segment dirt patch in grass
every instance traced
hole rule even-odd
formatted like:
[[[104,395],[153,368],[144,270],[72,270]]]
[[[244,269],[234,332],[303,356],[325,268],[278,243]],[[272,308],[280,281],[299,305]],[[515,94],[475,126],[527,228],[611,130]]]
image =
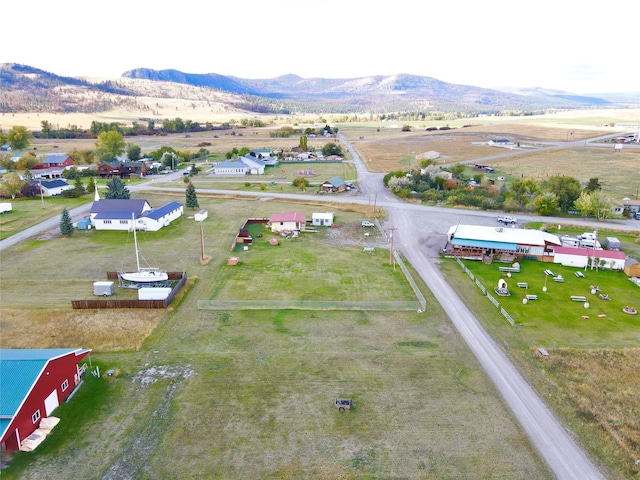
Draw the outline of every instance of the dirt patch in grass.
[[[152,331],[165,314],[165,310],[51,310],[1,309],[0,314],[1,348],[65,348],[71,346],[80,346],[98,351],[123,351],[138,350],[145,339]]]

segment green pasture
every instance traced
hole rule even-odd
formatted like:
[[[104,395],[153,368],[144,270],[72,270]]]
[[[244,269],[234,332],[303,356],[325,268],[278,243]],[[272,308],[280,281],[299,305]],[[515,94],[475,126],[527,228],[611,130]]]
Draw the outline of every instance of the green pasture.
[[[0,215],[0,239],[6,238],[35,225],[57,214],[61,214],[64,207],[69,210],[89,201],[89,196],[84,196],[86,197],[69,199],[58,197],[30,198],[11,199],[2,200],[12,204],[12,211]]]
[[[587,347],[606,348],[638,347],[640,343],[640,315],[623,314],[622,308],[628,304],[640,310],[640,288],[633,284],[623,272],[604,270],[579,269],[531,260],[522,260],[520,273],[514,273],[507,279],[499,269],[499,264],[486,264],[475,261],[463,261],[466,266],[516,322],[518,340],[524,347],[528,344],[581,348]],[[474,308],[479,308],[494,328],[502,328],[502,324],[509,326],[504,318],[488,299],[482,297],[482,293],[457,263],[452,261],[446,271],[461,269],[455,275],[459,287],[470,293],[470,286],[474,287],[472,296],[481,298],[473,301]],[[502,278],[507,281],[510,297],[499,297],[493,290]],[[563,277],[564,282],[557,282],[543,272],[547,269]],[[585,296],[590,307],[585,308],[584,302],[571,301],[571,296]],[[537,295],[538,300],[529,300],[527,304],[522,303],[527,294]],[[519,288],[517,282],[528,283],[528,288]],[[576,270],[582,272],[586,278],[575,277]],[[600,299],[599,294],[607,294],[611,300]],[[592,285],[599,288],[595,295],[591,293]],[[470,294],[466,293],[465,298],[469,299]],[[542,291],[546,284],[547,292]]]

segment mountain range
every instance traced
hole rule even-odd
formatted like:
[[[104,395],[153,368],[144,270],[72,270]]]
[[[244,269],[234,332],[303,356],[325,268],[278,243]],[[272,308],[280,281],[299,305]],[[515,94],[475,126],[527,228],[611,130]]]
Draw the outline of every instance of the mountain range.
[[[90,112],[103,111],[124,105],[134,105],[140,97],[200,99],[213,97],[228,104],[232,108],[261,113],[349,113],[432,112],[436,111],[487,114],[505,113],[530,114],[552,109],[570,109],[623,106],[637,102],[638,93],[630,94],[575,95],[569,92],[539,88],[520,89],[509,87],[491,89],[449,83],[430,77],[405,74],[338,79],[320,78],[304,78],[291,74],[269,79],[247,79],[216,74],[193,74],[171,69],[157,70],[142,68],[127,71],[117,78],[97,81],[86,78],[64,77],[29,66],[17,64],[0,64],[0,112]],[[179,88],[167,88],[169,84]]]

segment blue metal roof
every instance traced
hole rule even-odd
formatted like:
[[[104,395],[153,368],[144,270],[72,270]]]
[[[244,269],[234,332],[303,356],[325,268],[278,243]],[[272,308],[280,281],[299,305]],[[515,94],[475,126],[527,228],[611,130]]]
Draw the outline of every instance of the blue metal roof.
[[[150,211],[146,212],[145,216],[152,219],[157,220],[161,218],[165,215],[182,207],[182,204],[178,202],[170,202]]]
[[[83,349],[73,348],[64,349],[0,349],[0,436],[2,436],[27,395],[49,361],[64,355],[74,352],[81,353]]]
[[[515,251],[517,250],[517,245],[514,243],[500,242],[480,240],[468,239],[460,239],[456,238],[452,240],[452,244],[456,246],[464,246],[476,248],[485,248],[502,250]]]
[[[43,187],[48,188],[53,188],[66,186],[70,186],[66,181],[59,179],[55,179],[57,180],[47,181],[42,181],[41,183]]]

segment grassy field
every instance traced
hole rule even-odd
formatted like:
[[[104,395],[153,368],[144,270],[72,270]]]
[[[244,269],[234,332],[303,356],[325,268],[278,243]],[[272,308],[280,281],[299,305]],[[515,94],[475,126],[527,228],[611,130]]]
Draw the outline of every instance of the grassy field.
[[[156,266],[187,270],[191,280],[187,292],[160,318],[145,318],[135,311],[115,312],[110,323],[98,312],[83,312],[68,320],[64,307],[76,295],[90,296],[92,280],[104,279],[104,271],[113,269],[130,245],[125,232],[81,232],[69,239],[58,238],[2,251],[3,346],[56,346],[81,344],[99,351],[92,354],[92,365],[115,370],[114,377],[89,378],[72,403],[56,411],[63,421],[36,454],[17,454],[2,478],[65,478],[69,476],[116,478],[118,471],[140,478],[365,478],[396,477],[419,478],[552,478],[472,355],[421,282],[429,306],[426,313],[318,310],[199,310],[197,301],[220,298],[279,299],[285,293],[296,298],[355,299],[378,302],[416,299],[399,270],[392,270],[381,237],[364,237],[358,212],[336,211],[339,228],[303,235],[275,246],[257,244],[242,252],[238,266],[226,266],[233,238],[246,215],[260,217],[302,206],[283,203],[203,199],[202,206],[211,212],[205,224],[206,252],[214,259],[207,266],[199,263],[199,227],[185,217],[156,234],[141,233],[141,250]],[[332,404],[336,395],[352,398],[357,408],[341,415]],[[41,266],[22,283],[23,268],[26,261]],[[8,312],[23,312],[22,318],[6,321]],[[374,253],[363,252],[362,245],[376,245]],[[48,291],[40,301],[37,291]],[[164,198],[149,199],[154,205]]]
[[[409,311],[263,310],[208,310],[199,303],[218,299],[263,300],[294,299],[360,299],[364,302],[414,300],[402,276],[390,268],[384,243],[379,237],[364,237],[358,222],[369,214],[367,208],[214,198],[199,193],[200,206],[210,212],[204,224],[205,252],[213,261],[200,265],[200,228],[186,216],[159,232],[139,234],[141,253],[153,266],[189,272],[189,286],[166,312],[117,311],[108,313],[70,310],[70,299],[91,297],[93,281],[105,280],[105,272],[133,263],[132,237],[122,232],[79,231],[70,238],[51,237],[27,242],[0,252],[0,346],[30,348],[80,346],[93,348],[92,365],[116,370],[114,377],[88,377],[73,401],[55,411],[64,420],[35,454],[17,454],[2,478],[117,478],[125,474],[138,478],[552,478],[449,321],[421,282],[429,306],[424,314]],[[519,321],[517,330],[509,325],[454,262],[442,262],[443,272],[497,341],[587,448],[609,469],[609,478],[637,479],[638,438],[639,344],[637,318],[620,317],[619,302],[633,302],[624,286],[606,272],[596,272],[599,286],[613,298],[609,303],[595,297],[587,314],[582,304],[562,300],[576,288],[589,295],[577,278],[562,271],[566,284],[549,284],[548,297],[523,305],[516,289],[507,309]],[[398,132],[370,145],[372,171],[408,167],[414,154],[433,149],[460,160],[478,155],[469,139],[518,135],[532,141],[602,133],[596,125],[610,117],[561,118],[506,122],[501,119],[474,128],[466,138]],[[231,242],[246,218],[293,210],[306,212],[334,210],[340,227],[321,234],[308,234],[275,247],[257,243],[250,251],[231,252]],[[214,149],[222,153],[233,147],[268,145],[266,128],[255,134],[216,139]],[[148,150],[167,144],[189,148],[198,138],[151,137],[143,140]],[[621,178],[609,179],[619,160],[599,159],[608,167],[594,171],[610,190]],[[353,397],[356,409],[339,415],[331,401],[337,396]],[[538,267],[527,264],[520,277],[541,289]],[[170,200],[184,201],[184,195],[144,195],[154,207]],[[341,131],[354,138],[378,134],[346,124]],[[30,215],[20,213],[26,227],[38,213],[38,202],[32,201]],[[242,257],[238,267],[225,265],[232,252]],[[543,346],[552,354],[546,360],[537,356],[536,347]],[[484,272],[488,286],[498,281],[492,269]],[[572,166],[578,175],[582,164],[576,155]],[[363,253],[363,246],[376,246],[374,254]]]
[[[59,215],[65,207],[69,210],[90,200],[88,197],[73,199],[66,199],[55,197],[47,197],[43,199],[21,199],[7,200],[12,206],[12,211],[0,215],[0,239],[6,238],[25,229],[33,226],[55,215]]]

